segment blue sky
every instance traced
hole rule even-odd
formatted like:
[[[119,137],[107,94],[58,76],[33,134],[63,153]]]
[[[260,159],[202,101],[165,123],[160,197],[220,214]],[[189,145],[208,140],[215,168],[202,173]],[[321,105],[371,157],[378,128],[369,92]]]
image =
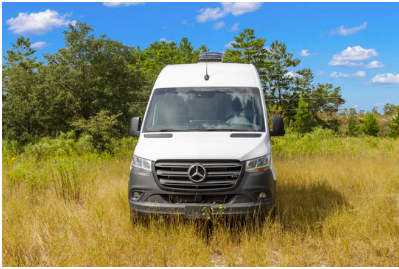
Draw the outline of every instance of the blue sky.
[[[202,44],[206,44],[213,51],[223,52],[238,32],[246,28],[254,28],[256,36],[268,39],[266,46],[275,40],[286,43],[288,50],[301,60],[300,68],[309,67],[315,73],[315,83],[331,83],[342,88],[343,97],[348,101],[343,107],[371,110],[374,105],[389,103],[399,104],[399,3],[144,3],[138,4],[76,3],[2,3],[2,55],[20,35],[28,36],[38,49],[37,54],[40,58],[43,53],[53,53],[64,46],[62,31],[66,29],[66,25],[75,21],[83,21],[92,26],[96,35],[103,34],[131,46],[139,46],[143,49],[155,41],[163,40],[179,42],[182,37],[187,37],[197,49]]]

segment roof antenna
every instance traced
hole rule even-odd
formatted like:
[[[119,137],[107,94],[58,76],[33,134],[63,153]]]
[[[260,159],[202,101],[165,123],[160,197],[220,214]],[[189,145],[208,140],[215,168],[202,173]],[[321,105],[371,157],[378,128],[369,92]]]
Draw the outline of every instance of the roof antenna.
[[[209,59],[212,62],[223,62],[223,53],[209,52],[201,52],[199,56],[199,62],[204,62],[205,60],[206,66],[206,73],[204,77],[205,81],[207,81],[211,78],[210,77],[208,74],[207,63]]]
[[[207,58],[206,61],[206,75],[204,77],[205,81],[208,81],[209,79],[209,77],[207,67]]]

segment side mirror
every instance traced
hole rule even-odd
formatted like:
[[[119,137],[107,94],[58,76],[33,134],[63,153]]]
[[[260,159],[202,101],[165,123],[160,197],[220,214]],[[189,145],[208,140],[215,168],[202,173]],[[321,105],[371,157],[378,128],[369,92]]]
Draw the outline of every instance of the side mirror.
[[[141,119],[138,115],[137,117],[133,117],[131,120],[131,123],[129,133],[130,136],[137,136],[137,138],[140,134],[141,124]]]
[[[270,135],[273,136],[284,136],[285,134],[284,124],[283,119],[281,116],[273,116],[272,120],[273,126],[273,130],[270,130]]]

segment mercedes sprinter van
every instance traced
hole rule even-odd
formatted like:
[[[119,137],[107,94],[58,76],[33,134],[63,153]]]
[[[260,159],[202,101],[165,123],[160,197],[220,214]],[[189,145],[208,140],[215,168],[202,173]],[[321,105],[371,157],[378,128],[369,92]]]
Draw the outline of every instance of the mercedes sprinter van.
[[[270,136],[281,136],[285,134],[282,117],[273,116],[273,130],[269,130],[265,101],[260,79],[256,68],[250,64],[222,63],[223,53],[201,53],[199,63],[193,64],[167,65],[159,74],[152,91],[143,120],[139,117],[131,118],[130,135],[139,137],[132,160],[128,188],[128,198],[132,215],[138,213],[177,214],[187,218],[206,218],[213,214],[236,215],[252,215],[256,213],[269,213],[275,203],[276,191],[276,173],[273,164]]]

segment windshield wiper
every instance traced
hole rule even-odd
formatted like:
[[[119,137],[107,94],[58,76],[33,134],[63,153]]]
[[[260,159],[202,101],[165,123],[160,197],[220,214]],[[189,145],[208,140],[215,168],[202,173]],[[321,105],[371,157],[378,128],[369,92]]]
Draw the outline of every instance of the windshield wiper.
[[[146,130],[149,132],[176,132],[181,131],[183,130],[169,129],[158,129],[156,130]]]

